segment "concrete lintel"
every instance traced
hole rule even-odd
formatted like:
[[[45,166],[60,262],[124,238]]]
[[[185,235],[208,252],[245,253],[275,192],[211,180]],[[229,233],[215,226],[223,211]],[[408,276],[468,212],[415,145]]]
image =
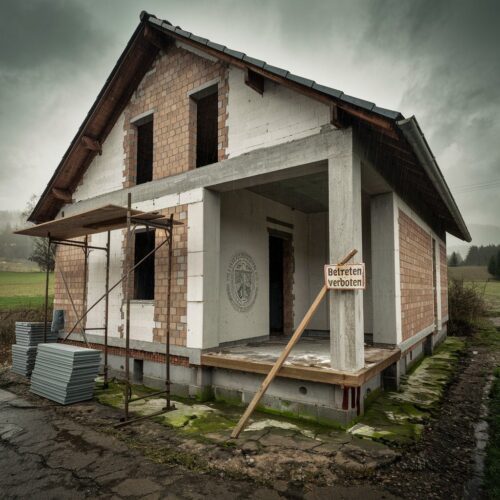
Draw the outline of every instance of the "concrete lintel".
[[[170,348],[171,355],[189,358],[189,363],[195,365],[200,365],[201,359],[201,349],[190,348],[186,347],[171,345]],[[165,344],[154,342],[141,341],[130,339],[130,349],[148,352],[151,353],[165,353]],[[125,348],[125,339],[114,337],[108,337],[108,346],[112,347]],[[104,345],[104,337],[101,335],[90,334],[86,333],[89,343]],[[75,332],[70,336],[69,340],[84,342],[84,337],[80,334]]]
[[[323,131],[317,134],[278,145],[260,149],[210,165],[129,188],[111,192],[70,205],[66,205],[64,209],[67,216],[76,214],[108,204],[126,206],[128,192],[132,194],[133,203],[143,202],[171,194],[181,193],[201,187],[222,191],[230,189],[239,189],[253,185],[266,183],[288,177],[314,173],[319,169],[325,169],[324,162],[333,155],[338,157],[347,154],[352,136],[350,129],[336,130],[337,129]]]

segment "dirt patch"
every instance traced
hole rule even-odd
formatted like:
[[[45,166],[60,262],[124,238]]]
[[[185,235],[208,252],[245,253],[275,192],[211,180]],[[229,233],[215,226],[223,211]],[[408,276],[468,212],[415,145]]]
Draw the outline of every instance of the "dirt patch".
[[[431,498],[463,498],[468,480],[472,477],[474,468],[475,424],[480,418],[482,401],[484,397],[483,389],[494,368],[500,361],[500,352],[491,346],[497,342],[500,334],[490,329],[491,342],[481,342],[477,337],[469,341],[466,355],[459,360],[460,365],[456,375],[445,395],[436,418],[425,427],[421,440],[413,447],[404,452],[400,461],[387,469],[376,471],[370,480],[373,484],[382,485],[394,495],[412,499]]]

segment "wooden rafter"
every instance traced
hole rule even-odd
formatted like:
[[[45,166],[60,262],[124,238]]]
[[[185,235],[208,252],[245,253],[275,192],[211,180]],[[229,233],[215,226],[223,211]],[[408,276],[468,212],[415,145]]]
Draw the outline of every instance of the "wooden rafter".
[[[96,152],[100,155],[102,155],[102,146],[100,142],[98,140],[88,136],[84,135],[83,137],[82,135],[82,143],[84,147],[92,151]]]
[[[52,189],[52,193],[55,198],[64,202],[65,203],[71,203],[72,201],[72,193],[65,189],[53,188]]]

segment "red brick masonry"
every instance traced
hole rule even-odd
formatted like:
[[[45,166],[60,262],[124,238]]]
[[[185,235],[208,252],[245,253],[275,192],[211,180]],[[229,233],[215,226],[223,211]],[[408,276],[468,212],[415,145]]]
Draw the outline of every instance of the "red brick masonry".
[[[130,349],[129,352],[131,358],[138,359],[160,363],[165,363],[166,354],[160,353],[153,353],[145,351]],[[170,364],[175,365],[189,367],[189,358],[171,355],[170,358]],[[125,357],[125,349],[120,347],[108,347],[108,354],[118,356]],[[70,340],[68,340],[62,343],[83,347],[87,347],[85,342]],[[90,348],[104,351],[104,346],[101,344],[89,343]]]
[[[400,267],[401,298],[402,316],[402,338],[406,340],[434,323],[434,316],[432,243],[431,236],[413,220],[401,210],[399,210]]]

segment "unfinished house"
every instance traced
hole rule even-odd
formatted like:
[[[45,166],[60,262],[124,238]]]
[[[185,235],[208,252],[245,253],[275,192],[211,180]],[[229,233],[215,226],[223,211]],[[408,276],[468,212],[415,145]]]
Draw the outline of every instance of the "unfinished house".
[[[294,74],[198,36],[143,12],[140,22],[31,215],[39,235],[55,237],[59,227],[87,228],[86,234],[76,231],[75,246],[57,246],[54,308],[63,311],[67,341],[83,345],[85,333],[91,347],[103,349],[106,326],[109,369],[125,371],[126,322],[130,325],[128,368],[134,381],[163,387],[165,375],[165,338],[169,326],[172,391],[182,395],[199,395],[234,402],[248,402],[324,284],[323,265],[337,262],[350,250],[357,249],[353,262],[366,264],[366,289],[330,292],[308,324],[307,329],[262,400],[263,405],[284,412],[346,422],[363,412],[364,400],[372,390],[397,384],[400,376],[445,336],[448,317],[446,232],[470,242],[467,229],[417,121]],[[152,252],[165,238],[165,231],[147,224],[127,233],[122,225],[90,217],[114,206],[126,210],[129,197],[135,214],[174,216],[171,258],[166,246]],[[110,291],[108,304],[101,300],[73,329],[76,320],[134,265],[140,263],[132,275]],[[98,249],[109,248],[109,275],[107,280],[106,253]],[[168,268],[172,270],[168,308]],[[71,230],[60,235],[71,240]]]

